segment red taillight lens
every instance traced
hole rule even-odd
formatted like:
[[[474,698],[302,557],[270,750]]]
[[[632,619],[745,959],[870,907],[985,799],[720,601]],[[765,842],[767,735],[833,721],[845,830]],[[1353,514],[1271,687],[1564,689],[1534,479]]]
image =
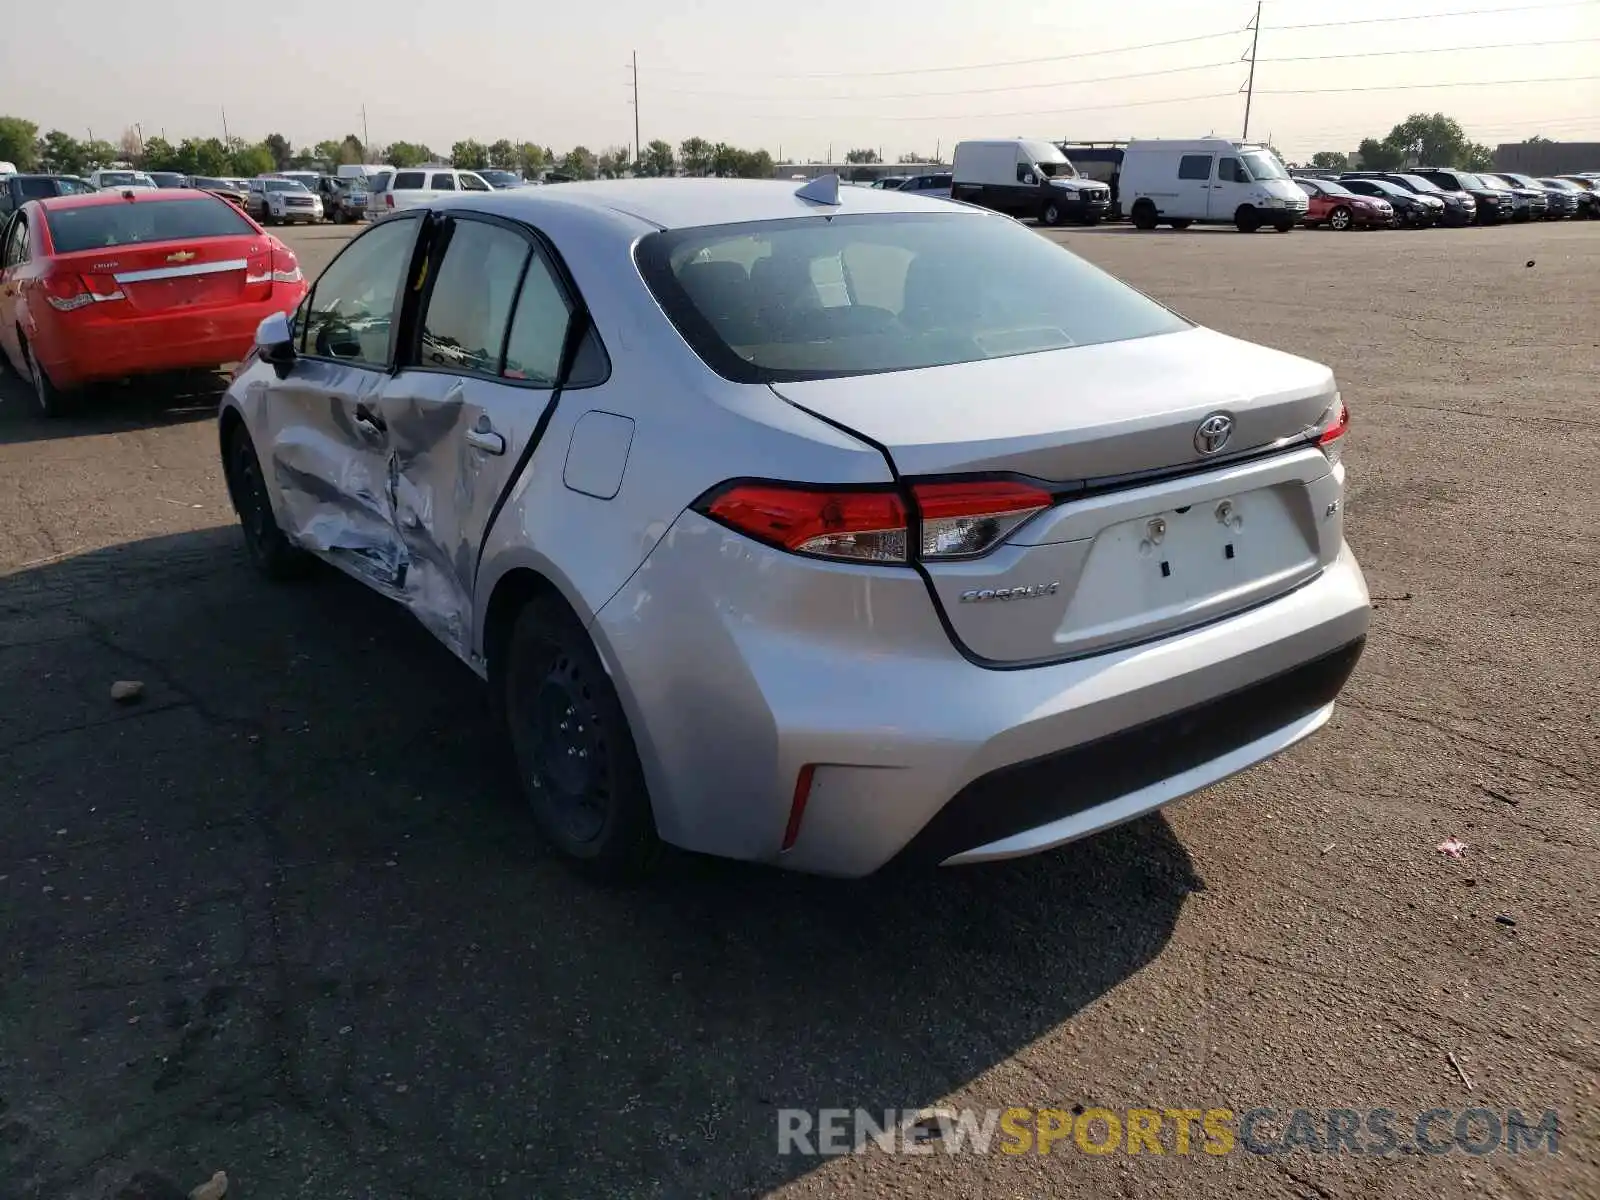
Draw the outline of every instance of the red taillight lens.
[[[1340,442],[1350,426],[1350,417],[1347,406],[1340,400],[1337,413],[1332,422],[1318,436],[1317,443],[1332,464],[1340,461],[1342,449]]]
[[[393,193],[385,193],[384,198],[386,207],[392,209],[395,207]]]
[[[272,254],[272,280],[276,283],[297,283],[303,281],[303,275],[295,255],[281,244],[274,247]]]
[[[797,553],[868,562],[903,563],[907,561],[907,520],[904,506],[898,493],[888,490],[828,490],[780,484],[754,484],[729,487],[701,510],[726,525],[759,540]]]
[[[69,312],[100,302],[122,300],[124,296],[114,278],[108,275],[81,275],[69,272],[58,272],[48,275],[43,282],[43,289],[48,302],[56,311]]]
[[[780,849],[785,852],[791,849],[797,841],[813,782],[815,768],[814,764],[805,764],[798,773],[790,811]]]
[[[1034,515],[1053,504],[1051,494],[1034,486],[1008,481],[961,481],[917,484],[912,489],[921,517],[920,555],[925,559],[944,559],[970,557],[986,553]]]

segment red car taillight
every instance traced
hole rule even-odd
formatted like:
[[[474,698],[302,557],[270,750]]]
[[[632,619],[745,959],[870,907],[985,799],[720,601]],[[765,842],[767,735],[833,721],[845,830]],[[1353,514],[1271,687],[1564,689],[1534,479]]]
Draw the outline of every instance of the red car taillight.
[[[836,489],[777,482],[734,484],[695,509],[748,536],[792,552],[818,557],[864,562],[906,564],[914,553],[919,560],[943,560],[973,557],[990,551],[1033,515],[1052,505],[1052,496],[1041,488],[1009,481],[975,480],[913,484],[908,499],[893,488]]]
[[[1336,414],[1332,422],[1318,435],[1317,444],[1331,463],[1339,463],[1342,453],[1341,440],[1349,428],[1350,418],[1347,406],[1341,400]]]
[[[272,281],[276,283],[299,283],[304,278],[295,255],[281,244],[274,247],[272,253]]]
[[[114,278],[108,275],[81,275],[70,272],[52,272],[43,281],[43,289],[48,302],[56,311],[69,312],[100,302],[123,300],[124,296]]]
[[[392,209],[395,207],[393,194],[386,192],[384,196],[385,204],[387,208]]]

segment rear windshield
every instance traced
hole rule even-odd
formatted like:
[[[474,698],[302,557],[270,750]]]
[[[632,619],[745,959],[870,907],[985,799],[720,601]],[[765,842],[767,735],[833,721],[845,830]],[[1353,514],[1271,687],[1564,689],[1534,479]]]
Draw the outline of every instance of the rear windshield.
[[[665,231],[643,238],[637,252],[641,273],[665,312],[701,358],[722,376],[741,382],[777,382],[907,370],[1143,337],[1189,328],[1186,321],[1051,241],[1003,217],[961,213],[822,217]]]
[[[46,220],[56,253],[61,254],[132,244],[254,234],[256,230],[230,204],[212,197],[94,205],[82,207],[47,209]]]
[[[100,174],[100,182],[102,187],[109,188],[139,184],[148,184],[152,182],[149,178],[141,173],[126,171],[105,171]]]

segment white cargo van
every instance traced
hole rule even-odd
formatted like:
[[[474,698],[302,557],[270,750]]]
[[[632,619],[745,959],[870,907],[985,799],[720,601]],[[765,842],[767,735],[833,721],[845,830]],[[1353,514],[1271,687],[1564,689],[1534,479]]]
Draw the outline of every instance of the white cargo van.
[[[1054,226],[1070,219],[1088,225],[1096,224],[1110,212],[1111,188],[1080,175],[1071,162],[1056,146],[1042,139],[969,140],[958,143],[953,156],[951,198],[998,211],[1019,218],[1037,218],[1042,224]]]
[[[1195,223],[1234,224],[1241,232],[1254,232],[1265,224],[1289,233],[1307,213],[1308,201],[1268,146],[1218,138],[1184,140],[1132,140],[1123,151],[1118,190],[1121,204],[1137,228],[1149,230],[1164,222],[1179,230]]]

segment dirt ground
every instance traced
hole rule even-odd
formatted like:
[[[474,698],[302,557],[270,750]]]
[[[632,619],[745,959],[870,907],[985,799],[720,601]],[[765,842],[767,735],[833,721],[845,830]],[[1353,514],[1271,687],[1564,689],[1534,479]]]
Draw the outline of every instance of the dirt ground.
[[[1375,596],[1370,646],[1330,728],[1293,752],[1142,822],[1030,861],[845,884],[684,858],[643,890],[606,891],[581,883],[540,849],[505,777],[477,682],[405,614],[332,574],[295,589],[264,586],[246,567],[217,466],[213,392],[145,388],[110,392],[73,420],[36,422],[14,378],[0,390],[0,1198],[147,1195],[228,1171],[231,1197],[1166,1197],[1600,1197],[1600,723],[1600,510],[1592,469],[1600,457],[1600,224],[1411,233],[1056,232],[1050,235],[1204,324],[1331,363],[1352,411],[1348,529]],[[1426,1109],[1558,1112],[1559,1152],[1233,1153],[1085,1154],[1066,1138],[1050,1154],[778,1155],[779,1109],[913,1109],[940,1103],[962,1108],[1269,1109],[1391,1108],[1403,1130]],[[321,227],[286,233],[314,272],[349,234]],[[107,689],[124,678],[145,683],[142,704],[113,705]],[[1459,861],[1435,850],[1449,836],[1468,843]]]

